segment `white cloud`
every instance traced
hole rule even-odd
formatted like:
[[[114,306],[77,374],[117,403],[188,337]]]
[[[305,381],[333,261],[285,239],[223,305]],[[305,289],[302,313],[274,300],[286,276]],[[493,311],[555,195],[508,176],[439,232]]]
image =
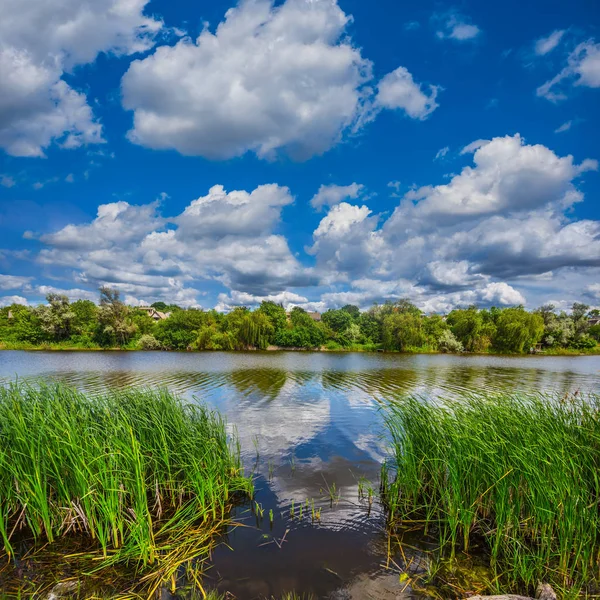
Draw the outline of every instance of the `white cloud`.
[[[458,41],[465,41],[475,39],[481,32],[479,27],[469,22],[467,18],[458,14],[451,14],[445,18],[441,29],[436,32],[437,37],[441,39],[449,38]]]
[[[405,199],[417,202],[412,210],[422,218],[465,218],[496,213],[506,210],[530,210],[543,205],[558,203],[568,206],[583,199],[572,184],[572,180],[587,170],[597,170],[597,161],[587,160],[580,165],[575,165],[572,156],[559,157],[543,145],[527,145],[519,134],[499,138],[495,138],[489,143],[478,147],[473,156],[474,168],[467,166],[446,185],[426,186],[407,193]]]
[[[29,277],[18,276],[12,275],[0,274],[0,290],[7,290],[20,289],[24,287],[33,278]]]
[[[332,206],[338,204],[346,199],[356,199],[364,190],[364,185],[353,183],[347,186],[341,186],[333,184],[327,185],[321,185],[317,193],[312,198],[310,202],[314,209],[320,209],[325,206]]]
[[[567,66],[562,69],[557,75],[537,88],[537,95],[546,98],[551,101],[555,102],[566,99],[567,96],[564,87],[564,82],[569,81],[576,86],[583,86],[592,88],[596,88],[600,87],[600,44],[592,39],[581,43],[569,54],[567,61]]]
[[[300,161],[324,153],[343,138],[344,134],[357,131],[377,114],[382,105],[374,105],[371,96],[372,65],[352,43],[345,30],[352,17],[345,14],[334,0],[288,0],[276,7],[271,0],[245,0],[229,11],[213,33],[207,26],[195,41],[186,37],[172,47],[162,46],[147,58],[133,62],[122,80],[123,106],[134,112],[134,127],[129,133],[130,141],[155,149],[174,149],[185,155],[199,155],[214,159],[225,159],[253,152],[261,158],[271,159],[282,153]],[[404,108],[412,118],[422,118],[431,107],[418,97],[418,86],[413,81],[411,97],[390,102],[392,108]]]
[[[65,148],[75,148],[82,145],[102,142],[102,129],[95,117],[85,95],[70,87],[62,78],[64,72],[72,70],[75,66],[92,62],[100,52],[112,52],[118,54],[131,54],[152,47],[154,34],[162,27],[161,23],[142,14],[148,0],[32,0],[25,2],[18,0],[3,0],[0,24],[0,79],[3,83],[3,92],[0,98],[0,145],[8,154],[25,157],[44,157],[44,149],[54,142]]]
[[[4,296],[0,297],[0,307],[9,306],[13,304],[18,304],[26,306],[30,305],[27,299],[21,296],[14,295],[12,296]]]
[[[388,74],[379,82],[376,104],[389,109],[403,109],[410,118],[424,120],[439,106],[436,101],[437,95],[440,88],[430,84],[428,93],[423,91],[421,84],[417,84],[406,68],[400,67]]]
[[[571,127],[572,125],[572,121],[570,120],[561,125],[556,129],[554,131],[555,133],[559,133],[568,131]]]
[[[3,174],[1,175],[0,176],[0,184],[4,187],[10,188],[16,185],[16,181],[15,181],[14,177],[13,177],[9,175]]]
[[[239,306],[250,307],[256,307],[264,301],[272,302],[283,305],[286,310],[291,307],[298,306],[306,306],[310,301],[305,297],[293,292],[285,291],[275,294],[260,296],[234,290],[227,294],[221,293],[218,297],[218,301],[215,309],[221,312],[228,312],[234,308]]]
[[[250,190],[228,190],[217,184],[176,215],[162,215],[159,200],[136,207],[122,200],[100,206],[96,218],[38,236],[45,247],[36,257],[46,276],[70,280],[71,294],[94,294],[101,283],[117,286],[132,303],[162,300],[195,307],[202,290],[219,288],[218,307],[223,311],[239,305],[255,305],[266,299],[317,310],[352,303],[365,307],[372,303],[409,297],[426,311],[443,311],[466,304],[507,305],[529,302],[536,304],[561,295],[577,300],[600,274],[600,220],[577,219],[571,207],[584,199],[577,180],[584,173],[598,168],[591,158],[576,164],[572,156],[560,156],[544,145],[527,144],[518,134],[470,144],[470,164],[441,184],[413,188],[401,198],[392,215],[373,213],[358,184],[322,188],[321,206],[327,211],[313,231],[312,245],[295,254],[279,231],[294,196],[287,187],[269,183]],[[0,287],[37,295],[54,288],[34,285],[28,278],[0,277]]]
[[[436,153],[435,158],[434,160],[438,160],[444,158],[448,153],[450,149],[448,146],[442,148]]]
[[[177,235],[183,239],[221,238],[227,235],[238,235],[249,237],[267,235],[280,219],[282,207],[294,203],[289,188],[271,184],[258,186],[253,192],[239,191],[226,192],[223,186],[219,185],[211,187],[208,194],[193,201],[176,221],[179,226]]]
[[[470,143],[463,148],[460,153],[461,155],[473,153],[480,148],[488,144],[491,141],[482,139],[478,139]]]
[[[472,303],[509,305],[526,301],[521,286],[530,284],[544,273],[544,284],[550,287],[564,268],[600,267],[600,221],[572,220],[564,211],[584,198],[574,183],[584,171],[597,169],[596,161],[588,159],[577,165],[571,156],[560,157],[543,145],[527,145],[519,135],[474,143],[473,166],[467,166],[445,185],[427,186],[407,192],[393,214],[380,225],[383,217],[372,214],[368,208],[343,203],[332,208],[314,232],[314,245],[308,250],[316,256],[317,269],[323,281],[333,285],[351,282],[351,289],[334,293],[340,296],[321,296],[326,302],[352,301],[363,305],[407,295],[429,310]],[[368,291],[356,289],[356,281],[362,279],[373,283]],[[399,281],[409,282],[400,290],[390,290],[390,285]]]
[[[600,283],[594,283],[596,284],[591,284],[586,287],[585,291],[586,295],[590,297],[599,302],[600,302]]]
[[[260,186],[251,192],[241,191],[226,192],[222,186],[213,186],[207,195],[192,201],[180,215],[166,218],[159,214],[157,201],[137,207],[122,201],[99,206],[97,218],[87,224],[71,224],[56,232],[43,235],[40,239],[47,247],[40,252],[38,260],[47,267],[75,269],[75,281],[97,288],[101,284],[114,285],[127,294],[149,301],[162,299],[188,306],[197,304],[198,291],[191,287],[196,280],[216,280],[231,288],[254,295],[265,295],[276,293],[288,286],[312,284],[310,270],[303,268],[291,253],[284,237],[273,233],[280,222],[281,209],[293,201],[287,188],[272,184]]]
[[[49,294],[55,294],[67,296],[71,302],[78,300],[90,300],[94,302],[97,302],[99,298],[99,294],[97,290],[93,291],[76,288],[68,289],[58,288],[53,286],[41,285],[34,289],[40,295],[45,297]]]
[[[535,42],[534,49],[536,55],[541,56],[546,55],[557,47],[561,40],[566,30],[555,30],[547,36],[540,38]]]

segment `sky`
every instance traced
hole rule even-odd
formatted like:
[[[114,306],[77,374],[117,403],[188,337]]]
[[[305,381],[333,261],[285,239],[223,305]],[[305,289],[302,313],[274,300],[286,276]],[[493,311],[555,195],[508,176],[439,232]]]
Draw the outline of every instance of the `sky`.
[[[562,309],[577,301],[600,306],[600,4],[595,0],[546,0],[491,2],[316,0],[195,0],[0,0],[0,281],[0,305],[42,303],[49,292],[97,301],[100,285],[115,286],[132,306],[158,301],[225,310],[269,300],[315,310],[409,298],[426,312],[445,312],[462,305],[535,307],[550,302]]]

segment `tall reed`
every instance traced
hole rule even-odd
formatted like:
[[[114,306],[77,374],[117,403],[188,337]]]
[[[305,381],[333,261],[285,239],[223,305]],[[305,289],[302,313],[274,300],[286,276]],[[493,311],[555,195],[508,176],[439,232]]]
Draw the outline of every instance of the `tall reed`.
[[[98,397],[89,397],[73,389],[53,384],[34,386],[13,384],[0,388],[0,540],[8,556],[14,555],[16,536],[23,532],[42,542],[52,542],[63,536],[72,535],[86,538],[99,550],[102,565],[129,562],[157,569],[163,578],[173,577],[178,566],[189,556],[206,553],[218,525],[226,520],[235,495],[239,493],[251,493],[251,481],[244,477],[238,452],[231,451],[224,422],[218,414],[199,404],[186,404],[165,390],[120,390]]]
[[[382,491],[391,525],[419,525],[438,538],[442,549],[452,556],[458,549],[468,552],[474,540],[484,541],[497,581],[514,588],[534,588],[539,579],[548,580],[565,588],[596,588],[599,579],[600,537],[600,397],[575,395],[561,398],[538,395],[464,395],[457,399],[431,403],[418,398],[409,398],[388,405],[384,414],[393,445],[392,458],[382,469]]]

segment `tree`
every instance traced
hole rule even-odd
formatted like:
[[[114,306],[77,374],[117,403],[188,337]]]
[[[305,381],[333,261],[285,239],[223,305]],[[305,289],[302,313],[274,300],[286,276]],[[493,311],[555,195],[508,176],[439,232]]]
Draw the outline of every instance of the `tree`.
[[[273,335],[274,328],[270,320],[266,314],[258,310],[253,312],[248,312],[243,318],[238,329],[237,336],[239,343],[242,347],[251,347],[263,350],[267,348]]]
[[[81,299],[72,303],[70,307],[74,315],[73,324],[73,329],[77,334],[88,335],[92,334],[97,322],[97,318],[98,308],[95,303],[89,300],[81,300]]]
[[[331,328],[331,330],[337,333],[341,333],[347,330],[354,321],[351,313],[343,309],[330,309],[322,314],[322,321]]]
[[[501,351],[521,353],[528,350],[540,341],[544,332],[544,321],[542,316],[536,313],[530,313],[525,311],[523,307],[504,308],[499,315],[496,324],[496,331],[493,340],[494,348]]]
[[[100,305],[98,311],[98,320],[99,326],[97,332],[97,337],[102,345],[110,345],[116,343],[120,346],[124,346],[129,340],[136,330],[130,316],[130,309],[120,300],[120,292],[116,289],[104,286],[100,288]]]
[[[71,309],[70,303],[67,296],[58,294],[50,293],[45,297],[49,305],[37,307],[36,312],[43,330],[52,340],[60,341],[69,338],[73,329],[73,325],[76,315]]]
[[[341,310],[346,312],[351,315],[352,319],[356,322],[358,321],[361,315],[359,307],[355,305],[351,305],[350,304],[343,306]]]
[[[384,349],[404,351],[411,348],[417,348],[422,346],[426,343],[426,338],[420,313],[410,310],[387,315],[383,321],[382,338]]]
[[[168,318],[157,322],[154,327],[153,335],[165,348],[179,350],[185,350],[195,342],[200,328],[208,322],[208,315],[201,310],[197,309],[187,309],[175,311]]]
[[[258,310],[267,316],[273,328],[272,338],[269,342],[273,342],[278,332],[286,328],[287,322],[287,316],[285,310],[281,304],[277,304],[271,301],[263,301]]]
[[[446,320],[453,334],[457,340],[461,342],[466,350],[470,352],[484,352],[489,348],[493,336],[495,332],[495,326],[493,322],[485,322],[482,313],[475,307],[470,307],[467,309],[456,309],[450,312]]]

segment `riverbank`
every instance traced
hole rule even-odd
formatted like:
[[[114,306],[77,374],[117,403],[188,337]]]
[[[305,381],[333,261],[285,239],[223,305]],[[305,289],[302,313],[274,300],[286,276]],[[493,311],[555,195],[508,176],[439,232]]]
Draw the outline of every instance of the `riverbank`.
[[[270,346],[263,350],[252,348],[247,348],[243,350],[227,350],[226,352],[236,353],[253,352],[291,352],[314,353],[378,353],[408,355],[433,355],[448,354],[460,356],[579,356],[600,355],[600,344],[593,348],[580,349],[564,348],[549,348],[533,353],[515,353],[490,351],[486,352],[465,352],[455,353],[429,349],[417,348],[403,351],[387,350],[371,345],[356,345],[348,347],[333,345],[310,349],[288,347]],[[0,351],[41,351],[58,352],[62,351],[75,352],[135,352],[206,353],[223,352],[223,350],[199,350],[195,349],[181,350],[162,349],[158,350],[148,350],[135,346],[113,347],[91,346],[83,346],[66,343],[53,343],[35,344],[7,342],[0,342]]]

